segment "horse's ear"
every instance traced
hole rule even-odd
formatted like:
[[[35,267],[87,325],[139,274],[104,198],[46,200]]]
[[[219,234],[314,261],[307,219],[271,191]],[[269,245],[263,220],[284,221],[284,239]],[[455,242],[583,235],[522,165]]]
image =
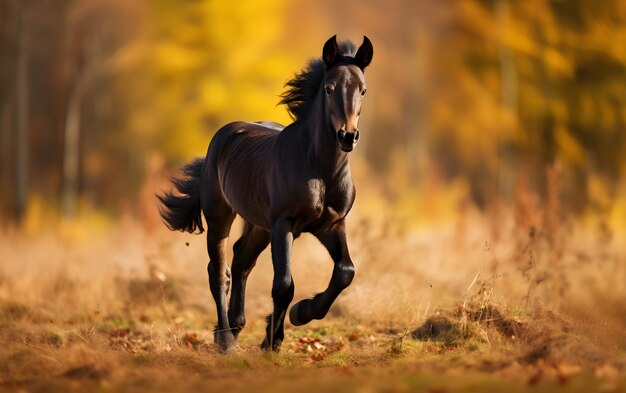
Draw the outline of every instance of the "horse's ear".
[[[355,64],[363,70],[369,65],[372,59],[373,55],[373,47],[369,39],[364,35],[363,43],[359,48],[355,56]]]
[[[323,48],[323,54],[322,58],[327,68],[331,67],[335,64],[339,57],[339,50],[336,39],[336,35],[328,39]]]

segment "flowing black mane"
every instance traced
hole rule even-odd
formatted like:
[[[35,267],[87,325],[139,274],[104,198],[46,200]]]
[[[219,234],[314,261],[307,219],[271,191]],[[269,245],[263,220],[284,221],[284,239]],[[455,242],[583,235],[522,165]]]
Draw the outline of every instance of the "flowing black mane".
[[[289,113],[294,120],[299,120],[303,118],[308,111],[319,89],[324,77],[325,69],[324,61],[320,58],[316,58],[309,61],[302,71],[296,74],[294,78],[285,83],[286,90],[281,96],[280,104],[285,104]],[[350,41],[344,41],[338,44],[340,57],[354,57],[356,50],[355,45]]]

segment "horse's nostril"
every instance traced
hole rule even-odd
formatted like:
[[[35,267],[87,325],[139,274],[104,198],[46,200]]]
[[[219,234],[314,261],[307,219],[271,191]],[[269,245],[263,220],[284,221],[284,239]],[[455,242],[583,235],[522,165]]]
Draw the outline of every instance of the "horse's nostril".
[[[339,130],[338,133],[338,138],[341,142],[342,141],[345,139],[346,135],[346,131],[344,130]]]
[[[356,132],[355,130],[354,137],[354,141],[358,141],[360,137],[360,134],[358,130]]]

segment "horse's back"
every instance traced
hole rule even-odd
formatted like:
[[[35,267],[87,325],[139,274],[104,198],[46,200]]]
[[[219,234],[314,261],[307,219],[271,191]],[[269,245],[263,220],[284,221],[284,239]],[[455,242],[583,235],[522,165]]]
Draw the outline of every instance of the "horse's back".
[[[276,138],[285,126],[272,122],[234,122],[226,125],[217,131],[211,142],[207,156],[208,163],[211,168],[210,174],[216,177],[211,183],[213,187],[219,187],[228,204],[247,221],[255,225],[268,228],[269,195],[268,182],[271,172],[273,144]]]

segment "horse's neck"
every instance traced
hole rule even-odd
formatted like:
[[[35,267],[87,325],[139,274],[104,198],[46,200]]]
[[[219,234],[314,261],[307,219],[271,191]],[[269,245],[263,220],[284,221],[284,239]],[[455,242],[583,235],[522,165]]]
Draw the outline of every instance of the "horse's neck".
[[[341,150],[331,131],[327,129],[328,126],[321,115],[313,115],[316,116],[309,119],[303,124],[309,140],[308,160],[319,172],[325,178],[334,178],[348,169],[348,154]],[[311,113],[324,113],[321,111],[314,111]]]

